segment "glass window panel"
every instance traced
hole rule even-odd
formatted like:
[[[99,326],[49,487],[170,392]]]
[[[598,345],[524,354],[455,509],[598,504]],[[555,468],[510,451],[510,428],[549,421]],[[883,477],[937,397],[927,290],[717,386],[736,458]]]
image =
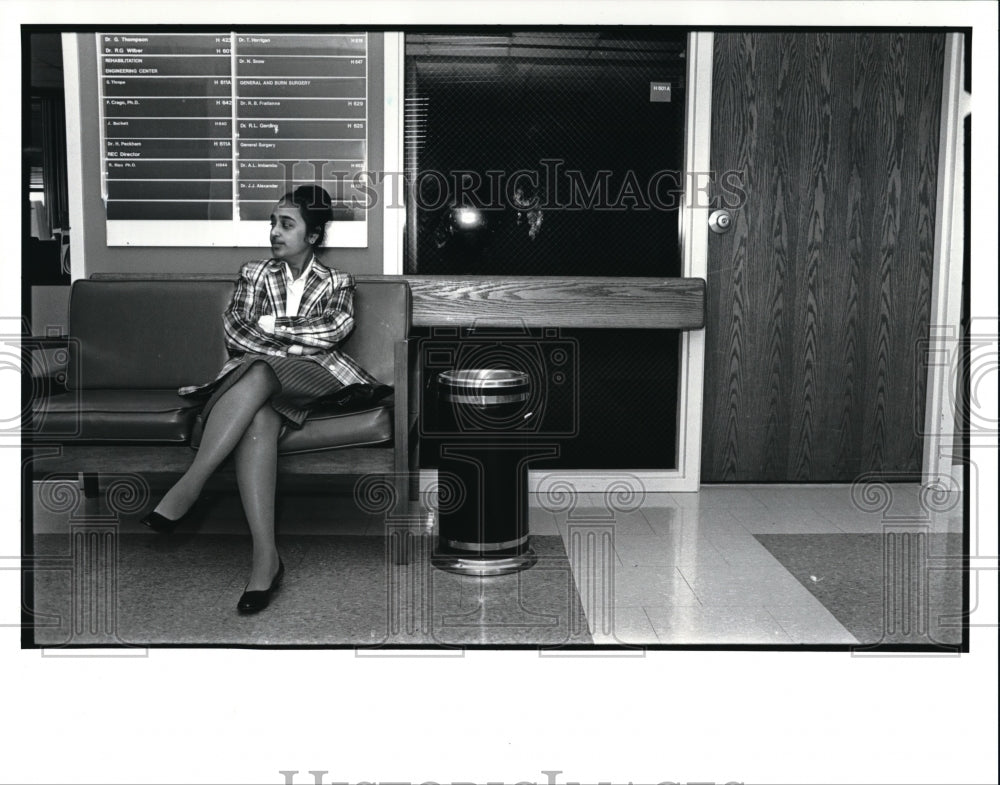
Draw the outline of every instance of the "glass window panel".
[[[658,29],[584,32],[509,32],[492,35],[408,34],[406,38],[406,165],[409,182],[408,231],[403,269],[410,274],[461,274],[679,276],[678,207],[682,190],[686,34]]]

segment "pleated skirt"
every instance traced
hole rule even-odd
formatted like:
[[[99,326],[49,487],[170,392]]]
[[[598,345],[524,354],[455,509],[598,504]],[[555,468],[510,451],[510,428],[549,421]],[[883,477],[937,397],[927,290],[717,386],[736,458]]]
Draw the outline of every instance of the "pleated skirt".
[[[203,421],[207,421],[209,415],[216,402],[233,386],[239,381],[255,362],[265,362],[272,368],[281,385],[281,390],[271,397],[270,405],[281,415],[287,427],[301,428],[311,409],[321,402],[345,403],[356,398],[371,398],[384,392],[371,385],[344,385],[322,366],[307,358],[248,354],[241,357],[241,364],[219,379],[204,392],[211,393],[202,412]]]

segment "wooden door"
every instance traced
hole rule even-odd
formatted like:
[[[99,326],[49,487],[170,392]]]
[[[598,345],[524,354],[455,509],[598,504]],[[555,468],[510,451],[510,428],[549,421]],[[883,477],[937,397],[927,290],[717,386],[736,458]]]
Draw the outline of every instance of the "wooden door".
[[[926,371],[919,352],[929,321],[944,39],[941,33],[789,33],[717,33],[713,71],[712,169],[718,179],[724,172],[740,172],[745,194],[730,232],[709,239],[702,481],[849,482],[865,472],[920,473]]]

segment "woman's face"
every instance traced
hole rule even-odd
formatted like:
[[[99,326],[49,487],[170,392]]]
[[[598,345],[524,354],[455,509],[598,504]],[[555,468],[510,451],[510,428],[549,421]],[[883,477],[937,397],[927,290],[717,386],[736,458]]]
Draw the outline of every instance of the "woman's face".
[[[271,250],[273,258],[295,264],[303,264],[312,251],[312,243],[319,236],[315,232],[307,234],[306,225],[297,206],[279,202],[275,207],[270,218],[270,234]]]

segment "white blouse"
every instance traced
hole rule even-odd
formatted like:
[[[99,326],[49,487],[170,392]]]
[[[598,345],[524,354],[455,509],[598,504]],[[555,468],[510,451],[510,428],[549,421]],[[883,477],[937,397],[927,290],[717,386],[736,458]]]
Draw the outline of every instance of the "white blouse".
[[[287,261],[283,267],[286,285],[286,301],[285,316],[292,317],[297,316],[299,309],[307,275],[311,262],[303,268],[302,274],[297,279],[293,279]],[[267,333],[274,333],[276,315],[268,314],[260,317],[258,321],[258,326]]]

